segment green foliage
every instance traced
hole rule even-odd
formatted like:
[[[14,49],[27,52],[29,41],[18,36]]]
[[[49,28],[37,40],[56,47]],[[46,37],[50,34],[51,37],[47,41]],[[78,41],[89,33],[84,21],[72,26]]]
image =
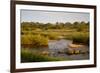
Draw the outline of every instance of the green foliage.
[[[72,40],[73,40],[73,43],[80,44],[89,45],[89,33],[87,32],[72,32],[72,33],[65,36],[65,39]]]
[[[77,34],[74,34],[72,38],[73,39],[73,43],[83,44],[88,45],[89,45],[89,34],[85,33],[81,33]]]
[[[54,40],[58,39],[58,35],[51,33],[49,34],[48,35],[48,36],[50,40]]]
[[[59,58],[55,58],[47,56],[45,56],[39,53],[37,55],[37,52],[32,53],[34,52],[28,50],[22,49],[21,52],[21,62],[39,62],[52,61],[62,61],[66,59]],[[67,58],[66,60],[68,60]]]
[[[61,58],[55,57],[57,58],[53,57],[50,57],[48,51],[46,52],[47,51],[42,52],[44,48],[42,47],[48,46],[48,40],[54,40],[63,39],[61,38],[71,40],[73,41],[73,43],[77,44],[75,43],[80,44],[89,45],[89,21],[88,23],[84,22],[76,22],[72,23],[68,22],[64,23],[60,22],[52,23],[47,23],[31,22],[22,22],[21,25],[21,62],[37,62],[52,61],[61,61],[68,60],[70,59],[66,59],[59,57]],[[65,53],[70,55],[73,54],[79,54],[80,52],[81,51],[76,51],[70,50]],[[27,50],[23,48],[30,48],[32,49],[27,49]],[[35,50],[36,48],[36,52]],[[60,53],[62,53],[61,51]],[[35,51],[32,51],[33,50]]]
[[[33,46],[31,47],[35,47],[48,46],[48,40],[56,40],[60,38],[58,37],[62,37],[66,39],[73,40],[73,43],[80,43],[84,44],[89,45],[89,34],[86,33],[89,33],[89,21],[88,23],[84,22],[76,22],[72,23],[68,22],[64,23],[59,22],[53,23],[47,23],[31,22],[22,22],[21,25],[21,44],[29,44]]]
[[[36,22],[22,22],[21,24],[21,28],[24,30],[28,30],[26,31],[32,30],[36,30],[37,28],[40,29],[44,30],[53,29],[73,29],[71,28],[76,29],[78,28],[81,29],[81,25],[83,30],[85,25],[85,27],[90,27],[89,26],[89,21],[88,23],[84,22],[76,22],[72,23],[68,22],[64,23],[59,22],[53,23],[45,23],[47,24]],[[85,28],[87,29],[89,28]]]
[[[32,40],[32,35],[21,35],[21,44],[32,44],[33,38]]]
[[[30,44],[34,46],[32,47],[34,47],[47,46],[48,44],[48,38],[45,37],[40,35],[22,35],[21,38],[21,44]]]

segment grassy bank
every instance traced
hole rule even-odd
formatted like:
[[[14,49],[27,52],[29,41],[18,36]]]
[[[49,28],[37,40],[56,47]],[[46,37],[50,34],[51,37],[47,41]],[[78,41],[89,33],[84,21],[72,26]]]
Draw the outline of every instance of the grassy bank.
[[[33,53],[31,50],[27,49],[22,49],[21,52],[21,62],[40,62],[53,61],[60,61],[69,60],[69,59],[58,58],[47,56],[49,55],[44,55],[39,52],[34,51]]]

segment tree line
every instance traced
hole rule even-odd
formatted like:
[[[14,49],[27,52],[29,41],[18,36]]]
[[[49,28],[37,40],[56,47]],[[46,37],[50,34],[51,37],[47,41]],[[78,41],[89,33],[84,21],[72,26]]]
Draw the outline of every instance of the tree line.
[[[61,22],[51,23],[47,23],[33,22],[22,22],[21,24],[21,28],[24,30],[34,30],[38,28],[39,29],[45,30],[52,29],[77,29],[77,31],[83,31],[84,29],[88,31],[89,27],[89,22],[85,22],[84,21],[80,22],[76,22],[72,23],[68,22],[65,23]]]

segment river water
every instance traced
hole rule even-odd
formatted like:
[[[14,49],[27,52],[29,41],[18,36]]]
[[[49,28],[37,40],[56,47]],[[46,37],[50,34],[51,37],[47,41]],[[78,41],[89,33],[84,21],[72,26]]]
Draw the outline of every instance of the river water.
[[[43,51],[48,52],[49,52],[48,56],[55,58],[62,58],[66,60],[66,59],[75,60],[85,60],[89,59],[89,47],[85,45],[84,46],[83,48],[79,48],[77,49],[82,49],[82,51],[86,51],[86,53],[72,54],[70,55],[66,53],[69,48],[68,45],[71,44],[72,44],[72,40],[59,39],[61,40],[49,40],[48,45],[48,47],[43,47],[36,49],[38,48],[34,49],[36,48],[30,50],[36,53],[37,51],[37,55],[39,53],[45,52]]]
[[[60,39],[62,40],[50,40],[48,44],[49,47],[47,48],[49,48],[50,56],[57,57],[66,58],[64,59],[68,58],[74,60],[82,60],[89,59],[89,47],[84,45],[84,47],[78,49],[82,49],[82,51],[87,51],[87,52],[83,54],[79,53],[81,54],[74,54],[70,55],[66,54],[66,50],[67,51],[69,47],[68,46],[68,45],[73,43],[72,42],[71,40]]]

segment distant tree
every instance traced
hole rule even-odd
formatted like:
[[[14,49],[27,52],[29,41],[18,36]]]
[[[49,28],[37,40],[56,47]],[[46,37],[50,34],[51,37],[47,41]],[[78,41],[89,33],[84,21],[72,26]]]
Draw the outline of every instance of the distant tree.
[[[78,22],[74,22],[73,24],[73,28],[77,29],[80,23]]]

